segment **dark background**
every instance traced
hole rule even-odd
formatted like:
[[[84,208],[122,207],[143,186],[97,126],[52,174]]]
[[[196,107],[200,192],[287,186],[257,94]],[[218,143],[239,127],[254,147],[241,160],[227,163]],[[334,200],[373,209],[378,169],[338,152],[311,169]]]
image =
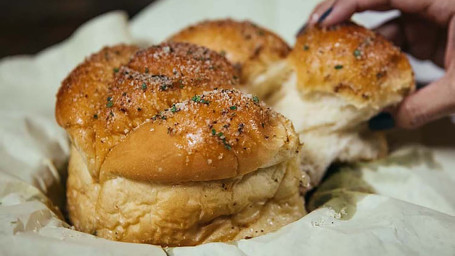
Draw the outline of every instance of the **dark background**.
[[[155,0],[133,0],[129,1],[125,0],[64,0],[0,0],[0,29],[1,33],[0,42],[0,58],[10,55],[23,54],[31,54],[36,53],[45,48],[61,41],[65,39],[73,33],[80,25],[94,17],[112,10],[125,10],[130,18]]]

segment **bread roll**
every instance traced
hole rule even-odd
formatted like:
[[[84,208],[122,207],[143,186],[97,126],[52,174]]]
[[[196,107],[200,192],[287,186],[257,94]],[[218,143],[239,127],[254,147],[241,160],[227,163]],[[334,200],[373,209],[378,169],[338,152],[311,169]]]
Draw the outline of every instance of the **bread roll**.
[[[285,59],[289,53],[290,49],[286,42],[274,33],[249,21],[236,21],[229,19],[213,20],[201,22],[195,25],[185,28],[170,38],[171,41],[188,42],[204,46],[216,51],[222,54],[238,68],[241,74],[240,81],[246,91],[256,95],[265,100],[280,88],[289,72]]]
[[[194,245],[214,241],[229,241],[257,236],[277,229],[303,216],[305,212],[302,199],[299,194],[299,183],[304,181],[299,170],[299,140],[290,121],[268,108],[254,96],[248,95],[232,88],[238,85],[238,73],[225,58],[206,48],[184,43],[166,43],[139,51],[135,46],[118,46],[105,48],[85,61],[64,80],[57,96],[56,117],[60,125],[66,129],[72,141],[67,192],[69,217],[76,229],[112,240],[172,246]]]
[[[385,155],[387,151],[387,145],[383,134],[370,131],[366,125],[367,120],[385,108],[399,103],[403,98],[414,90],[414,75],[405,54],[381,36],[351,22],[326,28],[315,26],[309,27],[298,37],[294,48],[288,58],[288,63],[292,70],[292,74],[279,93],[275,94],[270,101],[274,109],[288,117],[293,123],[304,145],[302,152],[303,164],[302,168],[310,174],[313,186],[320,181],[327,167],[334,161],[345,161],[349,162],[375,159]]]

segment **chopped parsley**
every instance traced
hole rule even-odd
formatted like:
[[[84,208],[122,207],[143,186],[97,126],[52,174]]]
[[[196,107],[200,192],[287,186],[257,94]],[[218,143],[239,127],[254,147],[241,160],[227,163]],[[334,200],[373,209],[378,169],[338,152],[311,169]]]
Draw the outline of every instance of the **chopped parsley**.
[[[309,46],[308,45],[304,45],[303,48],[303,50],[308,51],[309,50]]]
[[[145,73],[149,73],[149,69],[147,68],[145,68]]]
[[[220,51],[220,55],[225,56],[226,55],[226,51],[222,50]]]
[[[252,98],[255,103],[258,103],[259,102],[259,98],[257,96],[253,96],[253,98]]]
[[[333,67],[337,70],[339,70],[343,68],[343,65],[336,65]]]
[[[119,72],[119,68],[115,68],[113,69],[114,73],[115,73]]]
[[[204,99],[202,99],[200,95],[196,95],[194,96],[193,96],[191,100],[197,103],[209,104],[210,102]]]
[[[142,83],[141,87],[143,88],[141,89],[145,91],[147,88],[147,87],[146,83]]]
[[[223,144],[226,149],[231,150],[232,148],[231,144],[230,146],[229,144],[226,140],[226,138],[222,132],[218,132],[218,134],[214,128],[211,129],[211,134],[214,136],[216,136],[220,138]]]
[[[175,105],[175,104],[170,108],[172,109],[170,109],[172,113],[174,113],[178,111],[178,110]]]
[[[94,119],[98,119],[98,115],[96,114],[94,114],[93,117]]]
[[[113,107],[113,103],[114,104],[112,100],[112,97],[108,96],[110,97],[107,97],[107,102],[106,107],[110,108]]]
[[[179,88],[183,89],[181,88],[184,88],[183,81],[182,80],[178,80],[177,82],[177,86],[178,84]]]
[[[232,110],[236,110],[237,108],[237,106],[231,106],[230,109]]]
[[[163,83],[160,87],[160,88],[162,91],[166,91],[168,89],[168,85],[164,84]]]
[[[355,57],[355,58],[359,59],[360,58],[362,54],[360,50],[358,49],[356,49],[353,53]]]

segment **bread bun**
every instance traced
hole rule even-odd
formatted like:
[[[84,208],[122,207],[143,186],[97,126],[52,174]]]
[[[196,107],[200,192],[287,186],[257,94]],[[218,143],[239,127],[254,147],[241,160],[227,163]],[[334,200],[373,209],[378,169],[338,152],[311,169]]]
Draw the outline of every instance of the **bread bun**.
[[[141,50],[133,46],[118,46],[106,48],[89,58],[72,72],[63,82],[57,97],[56,116],[58,123],[68,131],[73,143],[70,160],[67,190],[69,216],[76,229],[113,240],[156,244],[166,246],[194,245],[212,241],[227,241],[260,235],[277,229],[303,216],[305,212],[298,188],[303,176],[298,170],[299,160],[297,156],[300,143],[291,123],[281,115],[268,108],[255,96],[245,94],[233,88],[238,85],[237,72],[224,57],[206,48],[186,43],[171,42]]]
[[[327,167],[334,161],[348,161],[371,160],[384,156],[388,150],[384,135],[369,131],[365,122],[384,108],[395,105],[414,90],[414,76],[410,65],[404,53],[381,36],[354,23],[345,23],[325,28],[317,26],[308,27],[298,37],[294,48],[289,55],[288,62],[292,70],[289,80],[284,84],[282,90],[270,100],[274,109],[283,114],[291,120],[305,146],[302,151],[303,167],[311,176],[311,180],[314,186],[320,181]]]
[[[249,21],[236,21],[229,19],[217,20],[204,21],[192,26],[185,28],[170,38],[169,41],[175,41],[188,42],[204,46],[216,51],[223,55],[237,67],[241,73],[241,83],[247,91],[258,96],[262,99],[265,99],[275,91],[279,89],[282,83],[287,76],[289,71],[284,61],[290,51],[290,49],[286,42],[274,33]]]
[[[225,58],[206,48],[184,43],[165,43],[160,45],[141,50],[133,46],[118,46],[104,49],[95,54],[80,65],[64,80],[57,96],[56,115],[58,123],[68,131],[73,142],[89,165],[89,169],[94,177],[98,177],[99,170],[108,152],[131,131],[148,119],[174,104],[193,96],[215,88],[232,88],[238,84],[238,75],[233,67]]]
[[[346,23],[322,29],[317,26],[310,27],[297,37],[295,47],[289,56],[289,61],[297,75],[297,85],[301,94],[318,92],[334,95],[343,99],[357,108],[371,108],[377,111],[393,104],[400,102],[403,96],[407,95],[414,89],[414,76],[409,62],[405,54],[380,35],[353,23]]]

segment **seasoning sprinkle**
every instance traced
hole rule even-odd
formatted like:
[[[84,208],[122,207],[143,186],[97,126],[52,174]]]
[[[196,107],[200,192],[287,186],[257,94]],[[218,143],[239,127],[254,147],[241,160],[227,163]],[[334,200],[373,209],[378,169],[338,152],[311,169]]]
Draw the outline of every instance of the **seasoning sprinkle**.
[[[210,102],[208,100],[202,99],[200,95],[196,95],[194,96],[193,96],[191,100],[197,103],[209,104]]]
[[[362,54],[360,50],[358,49],[356,49],[353,53],[355,57],[355,58],[360,59]]]
[[[309,50],[309,46],[308,45],[304,45],[303,48],[303,50],[308,51]]]
[[[94,114],[93,117],[94,119],[98,119],[98,115],[96,114]]]
[[[114,106],[113,105],[112,97],[108,96],[110,97],[107,97],[107,100],[106,107],[110,108]]]
[[[226,55],[226,51],[222,50],[220,51],[220,55],[222,55],[224,57]]]
[[[237,108],[237,106],[231,106],[230,109],[232,110],[236,110]]]
[[[147,88],[146,82],[145,84],[144,82],[141,86],[143,91],[145,91]]]
[[[212,135],[216,135],[216,130],[214,129],[211,130]]]
[[[169,87],[165,84],[164,84],[160,86],[160,88],[162,91],[166,91],[168,88]]]
[[[170,109],[172,113],[174,113],[178,111],[178,110],[175,105],[175,104],[170,108],[172,109]]]
[[[119,70],[119,68],[115,68],[113,69],[114,73],[117,73]]]
[[[145,68],[145,73],[149,73],[149,69],[147,68]]]
[[[343,68],[343,65],[336,65],[333,67],[337,70],[339,70]]]
[[[255,103],[258,103],[259,102],[259,98],[256,96],[255,96],[252,98]]]

